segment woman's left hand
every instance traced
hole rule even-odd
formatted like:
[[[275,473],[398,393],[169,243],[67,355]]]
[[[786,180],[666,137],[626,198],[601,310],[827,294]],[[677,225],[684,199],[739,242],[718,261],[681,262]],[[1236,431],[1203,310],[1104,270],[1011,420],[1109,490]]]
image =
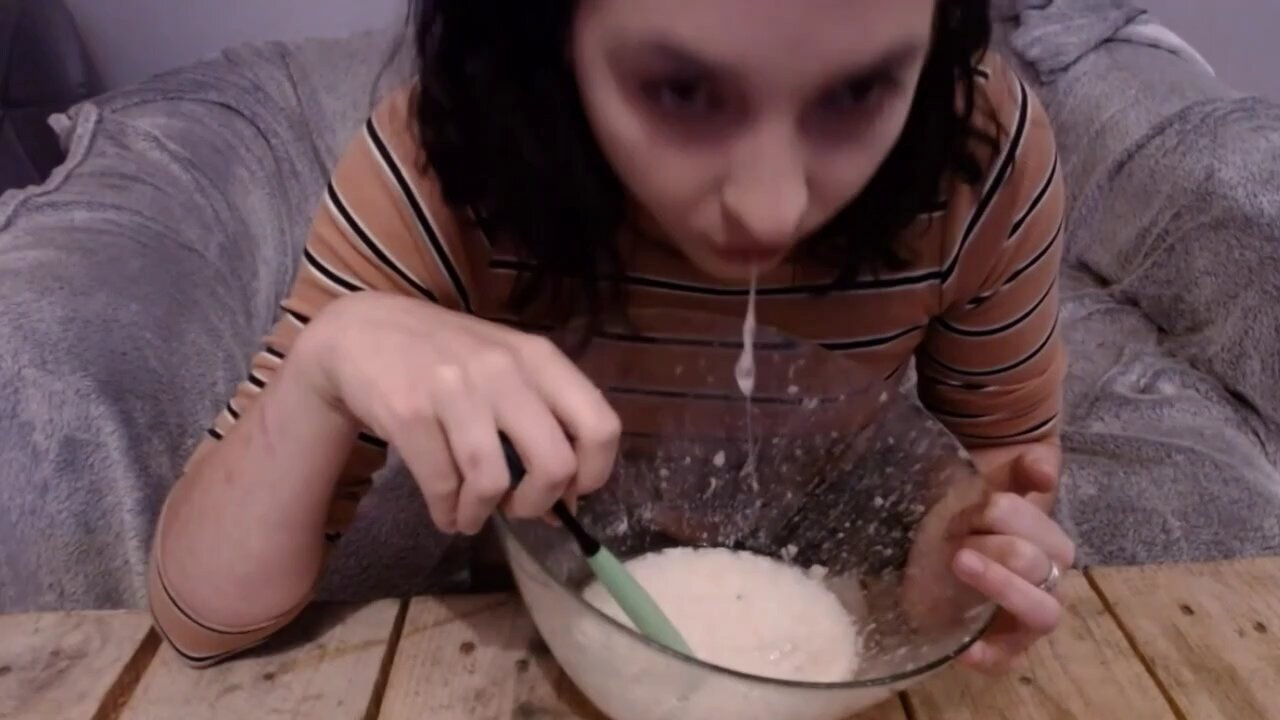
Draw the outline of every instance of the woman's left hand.
[[[997,604],[1001,608],[990,630],[961,657],[961,661],[974,669],[995,674],[1007,672],[1014,660],[1041,638],[1051,633],[1058,626],[1063,610],[1050,585],[1075,562],[1075,544],[1049,514],[1058,487],[1062,452],[1055,441],[1017,447],[974,451],[975,462],[996,490],[975,524],[974,533],[964,540],[951,565],[958,578]]]

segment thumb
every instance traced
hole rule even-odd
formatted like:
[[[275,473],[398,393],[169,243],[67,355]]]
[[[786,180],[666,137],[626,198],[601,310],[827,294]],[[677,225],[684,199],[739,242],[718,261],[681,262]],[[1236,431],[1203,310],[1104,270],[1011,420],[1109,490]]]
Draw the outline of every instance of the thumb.
[[[1057,489],[1061,470],[1062,460],[1061,448],[1056,445],[1043,444],[1028,449],[1017,458],[1012,475],[1013,491],[1023,494],[1040,493],[1049,494]]]

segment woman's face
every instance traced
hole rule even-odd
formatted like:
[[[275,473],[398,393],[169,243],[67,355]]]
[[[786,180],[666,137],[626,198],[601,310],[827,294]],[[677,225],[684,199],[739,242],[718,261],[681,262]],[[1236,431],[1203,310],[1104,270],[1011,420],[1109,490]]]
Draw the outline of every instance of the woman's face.
[[[816,231],[862,191],[901,135],[931,40],[935,0],[582,0],[574,23],[572,58],[586,111],[600,146],[646,221],[705,273],[723,279],[741,279],[780,263],[799,241]]]

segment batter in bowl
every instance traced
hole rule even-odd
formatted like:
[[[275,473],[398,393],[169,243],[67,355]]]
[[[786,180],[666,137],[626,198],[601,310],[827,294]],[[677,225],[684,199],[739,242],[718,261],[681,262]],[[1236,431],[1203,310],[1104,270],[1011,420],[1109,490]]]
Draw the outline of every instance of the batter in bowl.
[[[637,557],[625,563],[628,570],[646,588],[688,642],[695,655],[704,662],[763,677],[808,682],[841,682],[853,679],[859,663],[859,631],[836,596],[824,586],[818,575],[765,556],[719,548],[674,548]],[[589,603],[630,627],[630,623],[599,582],[590,584],[582,593]]]

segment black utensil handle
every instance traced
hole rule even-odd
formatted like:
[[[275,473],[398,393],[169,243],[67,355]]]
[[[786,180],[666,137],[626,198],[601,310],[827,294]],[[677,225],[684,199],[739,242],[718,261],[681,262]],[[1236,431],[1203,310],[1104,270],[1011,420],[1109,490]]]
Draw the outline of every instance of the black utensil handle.
[[[574,537],[582,552],[588,557],[592,557],[599,552],[601,546],[599,542],[587,532],[570,510],[563,500],[559,500],[552,506],[552,512],[556,517]],[[521,458],[507,435],[500,431],[499,436],[507,466],[511,476],[511,486],[516,487],[528,473]]]

